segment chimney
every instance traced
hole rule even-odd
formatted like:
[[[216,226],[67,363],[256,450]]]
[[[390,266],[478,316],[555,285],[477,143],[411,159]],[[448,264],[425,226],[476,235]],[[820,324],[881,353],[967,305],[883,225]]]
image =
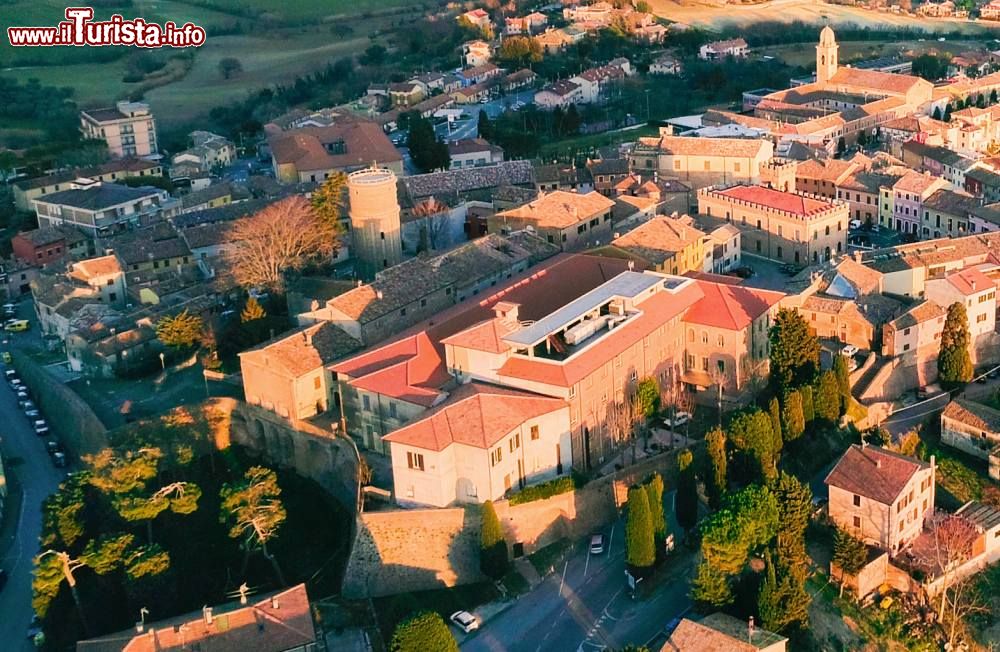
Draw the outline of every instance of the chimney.
[[[213,621],[212,608],[204,605],[203,610],[203,617],[206,625],[212,625]]]
[[[383,294],[381,290],[377,290],[376,293],[376,297],[378,300],[382,300],[383,298]]]
[[[634,271],[634,266],[635,268],[634,262],[633,260],[629,260],[628,263],[628,270],[630,271]]]
[[[857,250],[853,252],[853,257],[856,262],[861,263],[862,261],[862,251],[858,250]]]
[[[280,607],[279,600],[278,602],[278,597],[275,595],[270,598],[270,604],[272,609],[277,611]]]

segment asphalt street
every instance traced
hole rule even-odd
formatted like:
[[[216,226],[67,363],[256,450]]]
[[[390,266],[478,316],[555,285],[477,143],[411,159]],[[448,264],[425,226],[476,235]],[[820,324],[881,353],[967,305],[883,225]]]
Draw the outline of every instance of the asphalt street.
[[[688,577],[693,570],[693,555],[683,550],[664,564],[657,587],[639,599],[632,599],[624,572],[624,521],[620,520],[604,531],[608,548],[603,555],[590,555],[585,542],[580,543],[574,555],[564,562],[531,592],[520,597],[514,605],[484,624],[480,630],[461,645],[462,652],[596,652],[607,648],[618,649],[629,643],[644,644],[662,633],[666,623],[690,609]]]
[[[32,559],[38,552],[38,540],[41,529],[41,504],[44,498],[55,491],[65,473],[53,466],[41,440],[36,436],[18,407],[14,395],[6,382],[0,381],[0,420],[4,424],[0,431],[0,449],[4,455],[5,469],[9,479],[13,476],[22,491],[23,499],[18,512],[7,515],[17,521],[12,537],[0,542],[0,567],[6,570],[9,576],[8,584],[0,592],[0,648],[6,651],[31,650],[35,649],[25,635],[33,614],[31,603]]]
[[[884,428],[891,434],[894,440],[924,422],[932,416],[939,415],[950,401],[950,395],[946,392],[896,411],[880,424]]]

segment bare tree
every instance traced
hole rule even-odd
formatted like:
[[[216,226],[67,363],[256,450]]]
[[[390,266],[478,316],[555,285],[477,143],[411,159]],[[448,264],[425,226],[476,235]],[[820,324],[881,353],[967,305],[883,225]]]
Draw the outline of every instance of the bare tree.
[[[626,399],[622,401],[614,401],[608,404],[606,414],[606,423],[614,445],[618,446],[621,454],[621,462],[624,467],[625,443],[627,438],[631,435],[632,431],[633,418],[632,413],[632,403]]]
[[[933,546],[916,560],[940,580],[940,601],[938,609],[938,617],[943,626],[948,622],[950,643],[954,646],[958,623],[967,615],[981,611],[984,607],[972,578],[973,573],[960,573],[961,566],[972,557],[973,545],[978,535],[975,526],[965,518],[956,514],[938,513],[932,517],[930,531],[933,538]]]
[[[716,365],[711,368],[709,375],[713,385],[716,387],[716,399],[718,419],[718,426],[722,427],[722,417],[723,409],[722,407],[725,385],[729,377],[727,373]]]
[[[693,393],[682,387],[678,390],[675,402],[678,412],[685,412],[689,415],[687,420],[684,425],[685,429],[685,446],[689,445],[689,433],[690,423],[693,419],[697,408],[697,404]]]
[[[767,384],[768,380],[766,372],[767,360],[755,358],[751,355],[745,355],[740,361],[740,376],[743,386],[752,397],[757,397]]]
[[[646,420],[647,418],[643,408],[641,400],[638,394],[634,392],[627,397],[629,423],[629,427],[632,446],[632,463],[635,464],[636,460],[636,447],[638,436],[643,435],[647,426]]]
[[[304,196],[295,195],[271,205],[251,217],[235,222],[230,235],[235,244],[225,255],[238,282],[245,287],[263,287],[283,292],[286,272],[299,270],[311,264],[329,261],[339,249],[339,225],[319,218]]]

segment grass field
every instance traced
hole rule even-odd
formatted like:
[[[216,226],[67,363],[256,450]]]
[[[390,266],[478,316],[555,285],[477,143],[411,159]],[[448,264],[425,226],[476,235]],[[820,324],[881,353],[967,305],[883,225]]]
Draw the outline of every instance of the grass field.
[[[850,6],[825,4],[816,0],[774,0],[755,5],[731,5],[720,2],[677,2],[673,0],[648,0],[655,14],[673,21],[717,29],[727,25],[746,26],[762,21],[804,22],[817,24],[828,22],[833,25],[849,23],[864,27],[879,28],[914,28],[929,31],[949,31],[959,30],[971,33],[998,27],[986,23],[963,20],[937,19],[932,20],[872,11]]]
[[[938,54],[947,52],[953,54],[981,48],[981,43],[976,41],[949,41],[940,43],[933,39],[926,41],[857,41],[840,43],[839,55],[841,63],[849,63],[855,61],[888,56],[902,56],[906,58],[914,58],[925,53]],[[815,65],[815,46],[811,44],[798,43],[793,44],[756,48],[756,54],[773,56],[792,66],[811,67]]]

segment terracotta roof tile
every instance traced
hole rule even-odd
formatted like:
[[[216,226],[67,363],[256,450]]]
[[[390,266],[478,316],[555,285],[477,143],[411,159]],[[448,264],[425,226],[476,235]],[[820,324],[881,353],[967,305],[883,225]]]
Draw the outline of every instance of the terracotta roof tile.
[[[769,140],[760,139],[717,138],[669,136],[639,138],[637,149],[648,148],[654,148],[664,153],[683,156],[705,156],[754,158],[771,145]]]
[[[787,192],[761,186],[753,186],[739,185],[713,192],[730,198],[806,217],[817,214],[835,206],[833,202],[812,197],[797,193]]]
[[[613,201],[595,191],[585,194],[557,190],[544,195],[537,199],[522,206],[500,212],[497,216],[535,221],[540,228],[552,228],[563,229],[589,220],[594,216],[611,210],[616,205]]]
[[[1000,411],[981,403],[959,399],[955,399],[946,406],[942,416],[955,420],[983,431],[994,433],[1000,433]]]
[[[642,224],[628,233],[614,240],[613,245],[634,253],[654,263],[661,263],[706,237],[704,232],[670,218],[658,216]]]
[[[825,479],[825,483],[848,492],[864,496],[886,505],[891,505],[901,493],[915,473],[929,466],[924,462],[874,446],[863,446],[854,443],[843,455]]]
[[[703,296],[683,316],[683,322],[716,327],[731,330],[741,330],[786,296],[782,293],[740,286],[698,281]]]
[[[409,445],[428,450],[440,451],[455,443],[484,449],[488,449],[526,421],[568,407],[562,399],[546,397],[514,389],[478,383],[469,383],[458,388],[445,401],[423,417],[383,437],[384,441]]]

